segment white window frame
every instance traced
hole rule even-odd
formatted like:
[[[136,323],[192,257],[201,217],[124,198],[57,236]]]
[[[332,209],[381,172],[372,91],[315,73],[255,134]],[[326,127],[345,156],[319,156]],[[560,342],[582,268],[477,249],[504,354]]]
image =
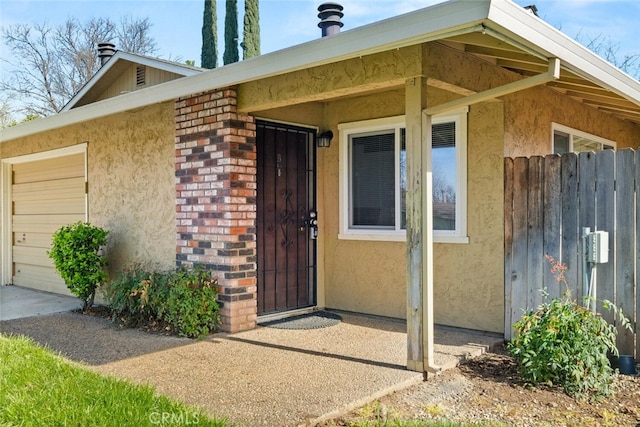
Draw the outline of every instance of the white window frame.
[[[384,118],[339,124],[340,158],[340,178],[339,192],[340,225],[338,238],[342,240],[358,240],[406,242],[406,230],[400,229],[399,213],[400,209],[400,191],[396,191],[396,223],[395,230],[390,230],[370,228],[350,228],[350,175],[351,163],[349,147],[349,135],[386,130],[394,130],[396,135],[396,150],[395,157],[398,162],[400,152],[399,135],[401,127],[406,129],[405,115]],[[468,106],[450,113],[432,117],[432,125],[452,121],[456,123],[456,165],[457,171],[456,194],[456,230],[433,230],[434,243],[470,243],[467,234],[467,124]],[[400,168],[396,166],[396,183],[400,182]]]
[[[569,135],[569,152],[574,152],[574,137],[586,138],[595,142],[603,145],[607,145],[613,147],[613,149],[617,149],[617,142],[595,135],[572,128],[567,126],[552,122],[551,135],[551,153],[555,153],[555,132],[558,131]],[[600,148],[601,150],[604,148]]]

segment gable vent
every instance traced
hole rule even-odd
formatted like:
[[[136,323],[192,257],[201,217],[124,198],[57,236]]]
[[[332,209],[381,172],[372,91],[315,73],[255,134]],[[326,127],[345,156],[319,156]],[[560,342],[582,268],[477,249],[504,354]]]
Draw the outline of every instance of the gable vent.
[[[137,66],[136,71],[136,86],[144,86],[146,82],[146,66],[140,65],[142,66]]]

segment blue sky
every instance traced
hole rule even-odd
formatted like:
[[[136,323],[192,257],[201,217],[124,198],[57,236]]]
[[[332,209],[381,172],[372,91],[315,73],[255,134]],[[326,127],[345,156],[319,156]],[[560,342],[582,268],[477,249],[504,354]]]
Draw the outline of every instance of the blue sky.
[[[83,20],[90,17],[105,16],[118,20],[121,16],[148,17],[153,24],[152,35],[158,45],[157,56],[167,59],[195,60],[198,66],[200,62],[201,34],[203,0],[116,0],[102,1],[80,0],[68,1],[46,0],[0,0],[0,22],[2,26],[21,23],[28,24],[47,22],[52,25],[62,23],[70,16]],[[609,0],[515,0],[520,5],[536,4],[542,18],[572,37],[582,33],[586,39],[604,36],[619,44],[621,54],[640,52],[640,45],[635,34],[640,23],[640,0],[617,1]],[[260,16],[262,53],[267,53],[311,40],[320,36],[320,30],[317,26],[317,6],[325,0],[260,0]],[[438,0],[340,0],[345,7],[344,30],[415,10],[441,1]],[[217,1],[220,56],[223,49],[224,1]],[[11,60],[4,45],[0,43],[0,58]],[[243,0],[239,0],[239,16],[241,22],[244,8]]]

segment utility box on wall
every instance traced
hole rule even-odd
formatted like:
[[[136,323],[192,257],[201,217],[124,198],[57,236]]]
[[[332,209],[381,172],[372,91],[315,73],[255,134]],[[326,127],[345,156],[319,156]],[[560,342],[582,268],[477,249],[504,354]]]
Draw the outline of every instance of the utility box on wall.
[[[605,231],[596,231],[586,235],[585,240],[586,238],[587,254],[586,252],[587,262],[594,263],[608,263],[609,241],[609,233]]]

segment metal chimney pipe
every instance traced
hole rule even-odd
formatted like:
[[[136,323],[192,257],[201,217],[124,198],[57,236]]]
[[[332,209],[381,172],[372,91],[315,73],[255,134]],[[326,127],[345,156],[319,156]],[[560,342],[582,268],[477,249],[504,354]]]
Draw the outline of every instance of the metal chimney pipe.
[[[342,12],[343,6],[337,3],[329,2],[321,4],[318,8],[319,13],[318,16],[321,20],[318,26],[322,31],[322,37],[330,36],[340,32],[340,28],[344,25],[341,21],[341,19],[344,15]]]
[[[100,60],[102,66],[104,66],[109,59],[116,53],[115,44],[111,43],[98,43],[97,48],[98,52],[98,56]]]

